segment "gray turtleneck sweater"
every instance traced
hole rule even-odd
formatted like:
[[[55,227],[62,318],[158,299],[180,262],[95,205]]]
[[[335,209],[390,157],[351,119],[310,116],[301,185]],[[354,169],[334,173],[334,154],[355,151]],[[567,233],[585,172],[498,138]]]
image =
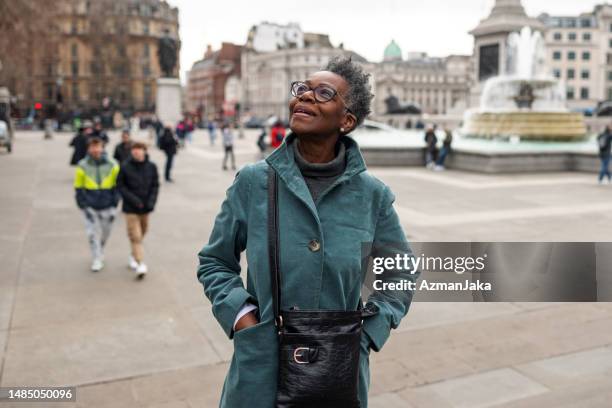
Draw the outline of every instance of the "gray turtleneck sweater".
[[[340,140],[336,146],[336,157],[331,161],[327,163],[310,163],[300,154],[298,146],[300,140],[296,139],[293,145],[294,154],[296,163],[301,173],[312,196],[314,202],[316,202],[319,195],[325,191],[344,171],[346,167],[346,149],[344,144]]]

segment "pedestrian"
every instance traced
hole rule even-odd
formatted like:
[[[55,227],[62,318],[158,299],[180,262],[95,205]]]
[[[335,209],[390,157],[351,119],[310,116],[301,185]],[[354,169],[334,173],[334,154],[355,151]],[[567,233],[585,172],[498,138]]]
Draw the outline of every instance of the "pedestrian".
[[[211,146],[214,146],[214,144],[216,137],[215,125],[214,120],[210,119],[209,118],[208,124],[208,128],[210,143]]]
[[[165,152],[166,158],[164,177],[166,182],[171,182],[175,181],[171,178],[171,168],[172,170],[174,156],[176,155],[177,151],[178,142],[171,128],[168,126],[163,129],[162,135],[160,139],[160,149]]]
[[[425,149],[426,163],[426,167],[432,169],[434,168],[436,158],[437,154],[437,137],[435,133],[434,128],[431,127],[426,130],[424,141],[425,140],[426,145]]]
[[[601,167],[598,179],[599,184],[603,184],[605,182],[609,185],[612,181],[611,172],[610,174],[609,166],[611,158],[612,144],[612,130],[610,126],[606,126],[605,131],[598,136],[599,157],[601,162]],[[606,181],[604,181],[604,177],[608,177]]]
[[[120,164],[124,163],[130,156],[131,147],[131,143],[130,133],[128,129],[123,129],[121,135],[121,140],[116,146],[114,152],[113,158]]]
[[[150,161],[147,152],[147,146],[141,142],[134,142],[131,146],[131,155],[121,166],[117,179],[117,187],[123,200],[122,209],[125,216],[128,236],[131,244],[131,252],[128,265],[137,275],[139,279],[143,278],[148,271],[147,266],[144,262],[144,256],[143,239],[148,229],[149,215],[154,210],[159,190],[159,179],[156,165]]]
[[[265,127],[261,126],[261,131],[258,137],[257,143],[258,149],[259,147],[261,157],[262,159],[265,157],[265,153],[267,146],[265,139],[267,135],[265,128]]]
[[[274,150],[279,147],[284,139],[285,135],[285,128],[282,122],[279,120],[275,122],[275,123],[271,129],[270,133],[271,139],[271,146]]]
[[[116,188],[116,180],[119,170],[119,166],[113,159],[109,158],[104,150],[104,144],[102,140],[96,137],[91,137],[88,141],[86,157],[80,160],[76,168],[74,183],[77,205],[83,211],[88,238],[93,260],[91,266],[92,272],[99,272],[104,266],[104,247],[109,237],[116,213],[116,209],[119,199],[119,195]]]
[[[190,117],[187,117],[185,123],[185,127],[184,132],[185,130],[185,139],[190,145],[193,141],[193,138],[192,140],[194,129],[194,123]]]
[[[109,141],[109,138],[106,132],[103,127],[101,121],[96,121],[93,128],[92,136],[93,136],[102,140],[105,146],[106,145],[107,145]]]
[[[413,257],[393,204],[394,196],[386,185],[368,173],[357,143],[348,136],[369,114],[372,97],[367,74],[349,58],[334,58],[323,71],[314,73],[304,82],[292,82],[289,107],[291,132],[283,144],[263,161],[243,167],[228,190],[207,245],[200,251],[197,275],[212,306],[212,312],[227,336],[233,340],[234,351],[220,401],[220,408],[267,407],[367,407],[369,380],[369,355],[371,349],[379,351],[407,311],[412,298],[412,290],[373,291],[363,306],[360,296],[366,274],[362,272],[362,242],[371,242],[383,257]],[[415,282],[418,274],[409,268],[391,267],[376,278],[388,282]],[[248,266],[245,285],[241,276],[241,252],[246,251]]]
[[[90,129],[83,126],[78,128],[77,132],[70,142],[70,146],[73,147],[73,153],[71,157],[70,163],[71,167],[77,165],[87,154],[87,147],[89,136],[88,131]]]
[[[222,126],[222,139],[225,153],[224,156],[222,168],[223,170],[227,170],[227,162],[228,156],[231,157],[232,169],[234,170],[236,169],[235,162],[235,156],[233,151],[234,139],[235,138],[234,134],[227,123]]]
[[[184,119],[177,124],[175,132],[179,142],[179,145],[182,149],[185,145],[186,125],[186,123]]]
[[[453,136],[451,131],[445,128],[445,138],[443,141],[443,145],[440,151],[436,164],[435,171],[442,171],[446,169],[444,165],[446,157],[450,154],[452,141]]]

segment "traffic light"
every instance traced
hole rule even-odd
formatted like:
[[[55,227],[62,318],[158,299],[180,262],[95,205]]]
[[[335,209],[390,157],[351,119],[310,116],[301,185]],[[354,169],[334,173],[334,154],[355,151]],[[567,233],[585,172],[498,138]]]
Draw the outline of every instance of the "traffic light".
[[[34,105],[35,110],[41,110],[43,106],[42,103],[38,102],[37,101]]]

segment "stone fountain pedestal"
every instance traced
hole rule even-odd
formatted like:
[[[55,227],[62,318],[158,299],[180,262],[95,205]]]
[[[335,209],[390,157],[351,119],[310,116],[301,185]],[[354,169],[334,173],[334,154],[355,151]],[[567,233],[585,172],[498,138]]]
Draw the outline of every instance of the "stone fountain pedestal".
[[[169,125],[173,127],[182,119],[182,112],[181,105],[182,101],[180,80],[177,78],[162,77],[157,80],[156,110],[156,114],[160,121],[165,125]]]
[[[572,112],[550,112],[522,111],[518,110],[510,112],[473,112],[468,115],[461,132],[466,136],[491,139],[518,136],[523,140],[534,140],[567,141],[583,139],[587,132],[582,113]]]

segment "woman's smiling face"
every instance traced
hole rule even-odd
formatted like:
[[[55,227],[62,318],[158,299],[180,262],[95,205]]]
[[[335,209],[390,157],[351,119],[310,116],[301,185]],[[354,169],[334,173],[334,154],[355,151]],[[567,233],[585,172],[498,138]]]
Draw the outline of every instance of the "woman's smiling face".
[[[334,73],[327,71],[320,71],[313,74],[305,82],[311,90],[291,99],[289,106],[290,116],[290,129],[298,135],[328,136],[339,133],[342,127],[347,133],[355,124],[355,118],[347,109],[345,103],[348,85],[344,78]],[[326,102],[318,102],[315,98],[313,89],[323,85],[331,88],[338,93],[330,100]]]

